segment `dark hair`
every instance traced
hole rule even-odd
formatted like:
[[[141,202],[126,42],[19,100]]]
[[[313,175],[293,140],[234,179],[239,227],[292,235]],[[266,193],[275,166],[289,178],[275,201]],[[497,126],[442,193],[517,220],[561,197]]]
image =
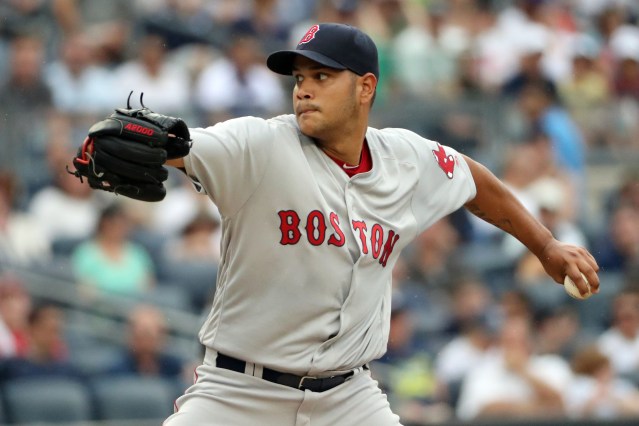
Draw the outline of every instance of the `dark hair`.
[[[600,351],[598,347],[594,344],[586,347],[577,352],[573,357],[572,362],[572,368],[575,373],[581,375],[594,375],[600,368],[610,365],[610,361],[608,357]]]
[[[101,210],[97,223],[96,228],[96,232],[101,231],[105,222],[113,218],[123,216],[126,214],[122,205],[118,203],[112,203],[107,206]]]
[[[47,313],[52,311],[57,312],[60,310],[59,306],[54,303],[50,302],[42,302],[33,307],[29,313],[28,318],[28,324],[33,325],[39,322],[45,317]]]
[[[17,177],[14,173],[7,171],[2,171],[0,174],[0,194],[6,198],[8,204],[13,207],[16,199],[20,193],[20,185],[18,181]]]

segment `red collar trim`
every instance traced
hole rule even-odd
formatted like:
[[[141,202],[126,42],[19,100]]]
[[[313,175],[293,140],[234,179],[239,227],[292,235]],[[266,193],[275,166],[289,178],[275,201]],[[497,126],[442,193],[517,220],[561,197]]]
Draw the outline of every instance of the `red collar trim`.
[[[361,156],[360,162],[358,166],[349,165],[327,153],[327,154],[350,178],[360,173],[364,173],[370,171],[372,168],[372,158],[368,144],[366,140],[364,140]]]

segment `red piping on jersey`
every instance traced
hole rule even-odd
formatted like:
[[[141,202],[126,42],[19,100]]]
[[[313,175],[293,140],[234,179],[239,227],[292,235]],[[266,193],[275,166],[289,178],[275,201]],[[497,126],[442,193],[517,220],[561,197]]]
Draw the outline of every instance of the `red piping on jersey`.
[[[194,378],[193,383],[196,384],[199,378],[197,371],[197,367],[195,367],[193,371]],[[174,408],[174,412],[176,413],[180,410],[179,409],[177,402],[177,399],[175,399],[173,403]]]

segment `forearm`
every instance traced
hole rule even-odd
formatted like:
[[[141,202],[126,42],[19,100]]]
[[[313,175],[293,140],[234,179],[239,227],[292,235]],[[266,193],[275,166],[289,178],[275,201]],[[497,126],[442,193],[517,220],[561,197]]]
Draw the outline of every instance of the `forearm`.
[[[183,156],[182,158],[172,159],[166,161],[166,165],[175,167],[180,169],[184,169],[185,165],[184,166],[184,161]]]
[[[512,235],[528,248],[532,253],[539,256],[547,244],[553,240],[551,232],[536,219],[518,200],[507,187],[484,166],[465,156],[477,188],[477,193],[474,199],[466,203],[465,207],[476,216]]]
[[[549,408],[563,409],[563,401],[561,393],[556,390],[535,376],[526,371],[521,373],[521,375],[528,383],[533,390],[538,404],[545,406]]]

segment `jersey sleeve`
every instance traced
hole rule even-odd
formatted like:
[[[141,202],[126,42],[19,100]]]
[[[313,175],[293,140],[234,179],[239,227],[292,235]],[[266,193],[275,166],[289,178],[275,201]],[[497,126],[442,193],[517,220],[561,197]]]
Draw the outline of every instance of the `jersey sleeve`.
[[[219,123],[211,127],[190,129],[193,143],[190,153],[184,159],[186,171],[198,191],[208,194],[217,206],[223,216],[231,216],[237,212],[257,188],[265,172],[272,153],[273,136],[268,121],[259,118],[251,117],[243,117]]]
[[[438,220],[456,210],[476,196],[476,186],[468,165],[464,158],[454,149],[420,137],[420,142],[414,145],[418,162],[419,176],[412,202],[413,211],[421,230],[425,229]]]

